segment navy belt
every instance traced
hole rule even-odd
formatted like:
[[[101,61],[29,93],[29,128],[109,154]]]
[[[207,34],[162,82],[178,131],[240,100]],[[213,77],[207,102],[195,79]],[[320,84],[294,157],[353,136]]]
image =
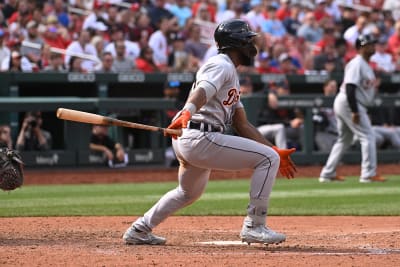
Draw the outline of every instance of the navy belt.
[[[190,129],[194,129],[206,132],[222,132],[222,128],[221,127],[217,127],[211,124],[206,123],[202,122],[198,122],[190,121],[189,120],[187,128]]]

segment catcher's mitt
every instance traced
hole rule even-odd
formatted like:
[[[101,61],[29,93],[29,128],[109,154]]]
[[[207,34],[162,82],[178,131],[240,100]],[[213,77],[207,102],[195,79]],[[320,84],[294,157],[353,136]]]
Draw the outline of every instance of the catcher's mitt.
[[[16,189],[18,187],[22,186],[23,182],[23,162],[21,157],[19,153],[6,147],[0,147],[0,188],[3,190],[8,191]]]

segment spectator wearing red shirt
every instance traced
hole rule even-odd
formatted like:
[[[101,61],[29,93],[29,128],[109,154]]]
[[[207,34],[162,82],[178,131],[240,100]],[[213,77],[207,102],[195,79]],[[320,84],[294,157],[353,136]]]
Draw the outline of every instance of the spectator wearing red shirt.
[[[257,58],[256,60],[257,64],[257,65],[256,69],[257,73],[261,74],[276,73],[280,73],[280,70],[277,68],[270,65],[270,57],[268,53],[269,52],[261,52]]]
[[[393,52],[395,53],[392,53],[394,61],[395,66],[395,70],[396,72],[400,72],[400,46]]]
[[[79,34],[79,33],[82,29],[83,25],[84,17],[78,14],[73,13],[69,13],[69,19],[68,32],[71,38],[74,39],[78,38]]]
[[[135,61],[136,65],[136,68],[140,71],[147,73],[159,72],[159,70],[153,60],[153,51],[151,47],[147,45],[141,49],[139,57],[137,57]]]
[[[277,9],[276,14],[276,18],[282,21],[291,16],[291,8],[290,4],[292,2],[289,0],[281,0],[280,2],[281,4],[279,8]]]
[[[7,21],[7,24],[10,25],[13,23],[18,22],[23,25],[27,25],[25,24],[32,19],[32,15],[30,11],[34,9],[30,9],[30,5],[29,1],[24,0],[20,0],[22,1],[19,1],[17,11],[15,11]]]
[[[325,19],[332,19],[330,15],[326,12],[325,7],[326,9],[326,4],[327,4],[326,0],[316,0],[316,4],[314,12],[315,18],[317,22],[319,22]]]
[[[194,3],[193,2],[192,8],[192,12],[193,16],[197,16],[195,15],[199,13],[198,12],[199,7],[200,7],[205,4],[207,7],[208,12],[210,15],[210,20],[213,22],[215,22],[216,14],[216,8],[214,4],[210,3],[210,1],[208,0],[200,0],[202,1],[198,1]]]
[[[48,46],[58,48],[62,49],[66,49],[70,42],[70,40],[67,40],[62,37],[58,32],[57,28],[53,26],[50,26],[49,28],[48,26],[46,32],[44,32],[43,37],[45,44],[50,45]]]
[[[334,25],[330,26],[326,26],[323,30],[323,35],[321,39],[317,42],[315,44],[313,51],[316,55],[320,53],[323,51],[326,45],[333,45],[335,42],[335,30],[333,26]]]
[[[400,21],[397,21],[394,28],[395,28],[395,30],[393,34],[389,37],[388,44],[388,51],[392,54],[394,58],[398,58],[396,54],[400,45]]]

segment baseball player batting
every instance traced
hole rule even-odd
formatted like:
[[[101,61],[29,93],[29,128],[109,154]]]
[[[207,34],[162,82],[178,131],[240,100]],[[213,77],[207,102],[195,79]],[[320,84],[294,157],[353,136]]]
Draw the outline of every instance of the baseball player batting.
[[[338,133],[338,138],[332,149],[328,159],[320,174],[319,182],[341,181],[345,178],[336,175],[336,168],[345,151],[351,144],[353,139],[353,135],[357,136],[360,142],[362,156],[360,182],[364,183],[373,182],[382,182],[386,179],[376,174],[377,165],[376,146],[375,137],[367,111],[367,107],[372,105],[377,89],[376,78],[373,70],[369,65],[369,59],[374,54],[376,40],[370,35],[359,35],[354,44],[359,53],[345,66],[344,78],[339,92],[335,98],[334,105],[334,110],[337,121]]]
[[[173,147],[180,164],[178,176],[179,186],[167,193],[149,210],[132,224],[123,235],[123,240],[128,244],[142,244],[161,245],[166,243],[166,239],[153,234],[152,230],[170,215],[197,200],[205,190],[212,169],[225,170],[253,169],[250,190],[250,199],[240,236],[243,242],[269,244],[282,242],[286,239],[285,235],[267,228],[266,221],[270,194],[278,171],[288,178],[293,178],[296,171],[295,165],[289,156],[296,149],[279,149],[267,141],[247,119],[243,105],[240,100],[238,75],[236,69],[240,65],[250,64],[257,52],[254,42],[256,33],[251,31],[249,26],[245,21],[235,19],[223,22],[217,26],[214,36],[219,51],[218,55],[210,58],[198,71],[190,93],[184,107],[174,118],[168,129],[183,129],[181,137],[173,136]],[[231,125],[239,136],[228,135],[223,133]]]

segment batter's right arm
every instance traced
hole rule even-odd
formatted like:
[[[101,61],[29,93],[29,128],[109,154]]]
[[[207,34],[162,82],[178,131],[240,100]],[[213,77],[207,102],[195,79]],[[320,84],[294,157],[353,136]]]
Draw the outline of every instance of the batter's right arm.
[[[188,123],[188,122],[191,118],[197,111],[200,108],[205,104],[207,100],[205,90],[201,88],[198,88],[190,94],[187,101],[185,105],[182,109],[175,117],[172,122],[167,128],[170,129],[179,129],[186,128]],[[176,140],[177,136],[169,134],[165,132],[164,131],[164,135],[171,135]]]
[[[204,89],[200,87],[198,87],[190,94],[186,102],[187,103],[191,103],[195,105],[197,109],[196,110],[196,111],[206,104],[207,99],[206,97],[206,93]]]

